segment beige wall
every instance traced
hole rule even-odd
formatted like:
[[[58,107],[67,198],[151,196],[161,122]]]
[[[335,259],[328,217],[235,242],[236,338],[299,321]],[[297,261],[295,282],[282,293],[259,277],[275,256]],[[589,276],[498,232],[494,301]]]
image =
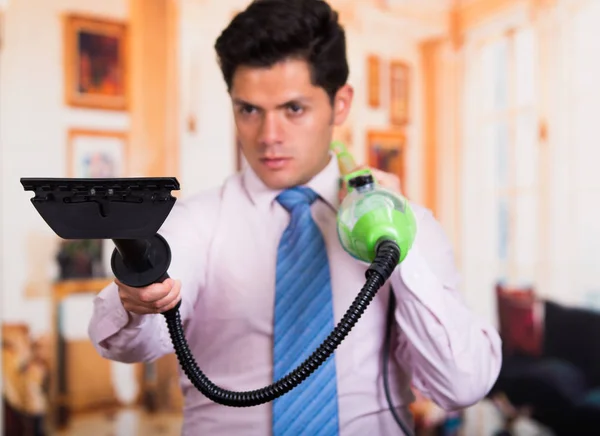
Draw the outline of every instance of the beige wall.
[[[28,300],[24,296],[26,287],[34,281],[34,287],[48,285],[42,280],[54,277],[55,271],[53,256],[55,239],[29,202],[30,194],[24,192],[19,182],[20,177],[66,177],[67,165],[67,130],[72,127],[126,131],[130,128],[128,113],[68,108],[64,103],[63,84],[63,40],[61,19],[64,12],[81,12],[127,20],[128,5],[126,0],[109,0],[100,2],[89,0],[17,0],[10,3],[4,17],[4,34],[0,62],[0,141],[2,156],[0,200],[2,204],[2,275],[0,285],[2,292],[2,314],[5,321],[27,321],[36,334],[48,329],[50,316],[48,300],[44,298]],[[39,241],[42,247],[34,247],[32,241]]]

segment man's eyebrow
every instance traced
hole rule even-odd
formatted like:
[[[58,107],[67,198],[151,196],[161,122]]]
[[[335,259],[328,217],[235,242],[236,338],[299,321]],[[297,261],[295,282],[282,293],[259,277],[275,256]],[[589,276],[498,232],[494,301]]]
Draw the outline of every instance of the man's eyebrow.
[[[233,100],[234,104],[238,105],[251,106],[255,107],[256,105],[250,103],[238,98],[233,98]]]
[[[304,104],[309,103],[310,99],[306,97],[298,96],[300,97],[293,98],[277,106],[280,107],[285,107],[291,104],[295,104],[300,103]],[[235,105],[252,107],[260,109],[260,106],[257,105],[239,98],[233,98],[233,102]]]

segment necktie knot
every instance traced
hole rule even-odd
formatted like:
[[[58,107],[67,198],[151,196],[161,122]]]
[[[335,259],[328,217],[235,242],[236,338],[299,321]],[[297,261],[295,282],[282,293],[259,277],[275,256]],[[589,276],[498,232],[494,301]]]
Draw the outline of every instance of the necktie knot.
[[[309,206],[318,198],[318,194],[317,194],[310,188],[302,186],[298,186],[286,190],[281,193],[277,196],[277,201],[290,213],[294,207],[298,205],[305,205]]]

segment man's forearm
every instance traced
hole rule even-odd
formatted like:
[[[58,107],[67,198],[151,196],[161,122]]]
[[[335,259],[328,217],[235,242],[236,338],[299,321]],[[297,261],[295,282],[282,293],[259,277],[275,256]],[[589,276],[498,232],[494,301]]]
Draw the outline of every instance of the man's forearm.
[[[433,273],[424,257],[415,249],[393,275],[391,281],[397,301],[395,316],[400,332],[401,345],[397,351],[397,358],[404,362],[410,361],[416,387],[433,400],[441,407],[449,410],[470,406],[484,397],[491,388],[497,378],[501,365],[501,342],[497,331],[489,324],[477,318],[463,303],[456,290],[444,282]]]

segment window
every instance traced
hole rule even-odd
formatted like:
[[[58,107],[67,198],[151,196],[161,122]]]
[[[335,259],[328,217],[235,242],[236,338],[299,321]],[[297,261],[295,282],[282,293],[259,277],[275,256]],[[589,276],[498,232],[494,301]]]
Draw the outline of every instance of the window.
[[[538,242],[538,213],[539,191],[537,172],[538,166],[535,64],[536,56],[535,31],[529,28],[523,28],[479,44],[469,52],[467,61],[471,69],[466,85],[468,106],[465,128],[468,133],[466,153],[470,154],[465,169],[469,183],[478,185],[465,191],[464,200],[472,204],[465,211],[472,216],[465,219],[478,227],[482,238],[472,238],[466,243],[471,244],[470,257],[484,255],[482,259],[464,259],[468,262],[486,263],[486,273],[471,267],[474,274],[487,274],[482,279],[486,287],[497,281],[506,281],[513,284],[534,284],[536,277]],[[467,225],[464,232],[470,232],[471,228]],[[493,251],[488,249],[487,245],[493,245]]]
[[[535,65],[536,53],[533,29],[526,28],[507,35],[482,47],[482,51],[483,109],[481,113],[480,125],[484,133],[482,145],[492,151],[495,182],[492,193],[495,199],[496,221],[496,238],[498,278],[512,283],[535,282],[535,272],[537,255],[537,207],[538,203],[537,168],[537,145],[535,93]]]

